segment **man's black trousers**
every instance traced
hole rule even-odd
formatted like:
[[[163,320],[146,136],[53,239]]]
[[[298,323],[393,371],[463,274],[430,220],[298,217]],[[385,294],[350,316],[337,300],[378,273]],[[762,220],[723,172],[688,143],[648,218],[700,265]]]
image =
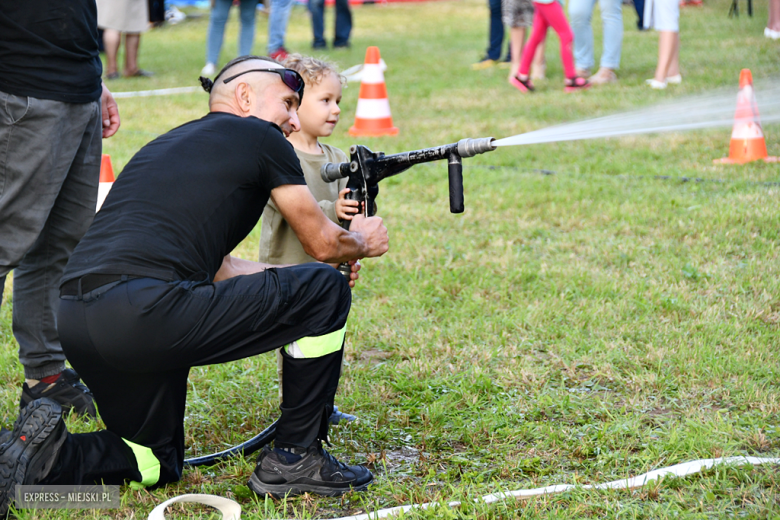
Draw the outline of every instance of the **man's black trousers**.
[[[324,439],[339,378],[343,348],[343,333],[352,298],[346,279],[336,270],[324,264],[308,264],[268,270],[215,283],[186,281],[168,282],[143,277],[106,285],[82,296],[62,296],[59,314],[59,330],[66,357],[92,391],[107,430],[84,434],[69,434],[56,464],[43,484],[77,484],[103,481],[108,484],[131,480],[154,486],[180,479],[184,456],[184,415],[189,367],[227,362],[271,351],[306,337],[338,338],[339,345],[323,356],[299,359],[284,353],[283,402],[275,440],[278,446],[310,446],[317,438]],[[160,469],[148,468],[156,463]]]

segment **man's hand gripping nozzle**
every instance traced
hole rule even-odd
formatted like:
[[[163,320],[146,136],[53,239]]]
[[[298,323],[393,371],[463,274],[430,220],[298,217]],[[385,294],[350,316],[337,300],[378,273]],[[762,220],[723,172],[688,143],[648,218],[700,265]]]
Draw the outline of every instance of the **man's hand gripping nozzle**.
[[[350,147],[350,163],[325,163],[321,169],[321,177],[326,182],[333,182],[341,178],[348,178],[347,186],[350,190],[347,198],[360,202],[360,210],[366,217],[373,216],[376,212],[375,200],[378,194],[378,183],[385,178],[399,174],[416,164],[446,159],[448,163],[450,209],[452,213],[462,213],[464,209],[462,158],[470,157],[496,149],[494,137],[472,139],[463,139],[456,143],[430,148],[387,155],[382,152],[373,152],[363,145],[354,145]],[[350,276],[350,266],[344,262],[338,267],[348,280]],[[345,229],[349,229],[350,221],[344,221],[342,225]]]

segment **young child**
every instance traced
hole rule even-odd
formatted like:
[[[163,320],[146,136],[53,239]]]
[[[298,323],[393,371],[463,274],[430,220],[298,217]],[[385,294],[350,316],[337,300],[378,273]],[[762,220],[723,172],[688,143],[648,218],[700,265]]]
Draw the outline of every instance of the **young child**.
[[[532,27],[534,15],[534,8],[532,0],[502,0],[502,20],[504,24],[510,27],[510,34],[509,53],[511,57],[511,62],[508,80],[513,85],[512,80],[518,71],[524,47],[527,29]],[[545,59],[545,43],[542,39],[536,50],[531,68],[531,79],[545,79],[546,64]]]
[[[342,78],[333,65],[314,58],[291,54],[284,62],[285,67],[296,70],[305,81],[305,95],[298,111],[301,130],[290,135],[288,139],[294,147],[304,173],[307,185],[325,214],[335,223],[351,219],[358,210],[358,202],[344,198],[349,191],[346,187],[347,179],[342,179],[332,183],[325,183],[320,176],[320,167],[327,162],[338,163],[349,161],[346,154],[337,148],[320,142],[318,138],[331,136],[339,120],[340,110],[339,104],[342,97]],[[291,228],[270,199],[263,213],[259,253],[259,262],[279,265],[308,263],[317,261],[305,253],[302,245]],[[339,411],[335,406],[330,419],[335,425],[341,420],[353,421],[357,417]],[[278,367],[279,395],[282,400],[282,353],[277,353]]]
[[[522,92],[532,92],[534,88],[529,76],[529,70],[537,47],[546,37],[548,27],[552,27],[558,35],[560,40],[560,52],[565,75],[565,92],[571,92],[591,87],[588,81],[576,75],[572,51],[573,34],[565,17],[561,4],[555,0],[534,0],[534,17],[531,35],[523,51],[519,70],[515,76],[510,79],[510,83]]]

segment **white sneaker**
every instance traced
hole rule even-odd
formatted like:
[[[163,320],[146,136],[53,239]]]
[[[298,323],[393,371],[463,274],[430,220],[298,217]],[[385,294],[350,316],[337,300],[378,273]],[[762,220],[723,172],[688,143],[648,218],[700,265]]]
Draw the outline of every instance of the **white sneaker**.
[[[773,40],[775,40],[780,39],[780,31],[776,31],[771,29],[767,27],[765,27],[764,32],[764,36]]]
[[[165,13],[165,21],[170,24],[174,25],[181,22],[186,19],[186,14],[181,11],[175,6],[171,6]]]
[[[207,63],[203,68],[201,71],[201,75],[207,77],[214,75],[216,68],[214,64],[212,63]]]
[[[667,86],[667,81],[663,81],[663,82],[655,80],[654,78],[650,79],[647,79],[646,82],[651,88],[656,89],[665,89]]]
[[[679,74],[672,76],[668,76],[665,81],[669,84],[681,84],[682,80],[682,76]]]

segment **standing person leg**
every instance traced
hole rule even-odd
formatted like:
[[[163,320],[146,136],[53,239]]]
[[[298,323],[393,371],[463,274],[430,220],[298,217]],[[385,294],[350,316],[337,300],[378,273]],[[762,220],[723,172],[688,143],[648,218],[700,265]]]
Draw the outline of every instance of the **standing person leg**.
[[[546,79],[546,58],[545,54],[546,42],[544,39],[537,47],[531,66],[531,79],[539,79],[541,80]]]
[[[644,8],[645,0],[633,0],[633,4],[638,17],[637,22],[637,28],[641,31],[645,29],[644,24]]]
[[[520,59],[522,55],[524,47],[526,32],[526,27],[510,27],[510,51],[512,58],[512,66],[511,64],[508,80],[511,85],[511,79],[518,73],[520,66]]]
[[[240,56],[248,55],[252,54],[252,48],[254,43],[255,29],[255,24],[258,0],[242,0],[239,5],[240,27],[238,46]]]
[[[570,0],[568,9],[574,41],[574,55],[577,75],[587,77],[595,64],[594,55],[594,41],[591,23],[592,19],[592,15],[595,5],[595,0]]]
[[[679,65],[679,61],[680,41],[679,32],[674,32],[674,48],[671,55],[671,58],[667,72],[666,79],[668,83],[681,83],[681,77]]]
[[[659,31],[659,42],[658,61],[654,79],[657,82],[666,85],[666,79],[671,65],[674,60],[674,55],[677,44],[677,33],[670,31]]]
[[[603,23],[603,52],[601,58],[599,71],[593,76],[588,81],[593,84],[602,84],[611,83],[617,81],[617,77],[615,71],[619,68],[621,55],[623,33],[622,4],[622,0],[599,0],[602,21]],[[575,49],[577,44],[575,32]]]
[[[327,47],[324,37],[324,0],[309,0],[308,7],[310,12],[313,35],[312,49],[323,49]]]
[[[205,76],[210,76],[216,73],[216,69],[224,37],[224,32],[227,21],[232,0],[215,0],[211,10],[209,24],[207,32],[206,59],[206,64],[201,72]]]
[[[502,6],[502,0],[488,0],[489,12],[490,12],[489,25],[488,45],[485,56],[478,62],[472,64],[472,70],[479,70],[489,68],[495,65],[496,61],[500,59],[501,49],[504,37],[504,24],[502,18],[503,7]]]
[[[534,3],[535,10],[531,35],[524,48],[522,55],[518,73],[514,77],[510,79],[510,83],[522,92],[530,92],[534,90],[534,87],[530,80],[529,75],[530,67],[537,47],[546,37],[548,27],[547,22],[539,8],[540,4]]]
[[[502,4],[502,25],[510,26],[509,53],[511,57],[511,62],[508,79],[511,85],[511,78],[515,76],[518,72],[526,35],[526,28],[531,26],[533,22],[533,3],[529,0],[504,0]]]
[[[102,128],[100,103],[72,104],[0,93],[3,107],[0,111],[0,160],[4,189],[0,204],[0,278],[14,269],[14,293],[13,326],[26,379],[22,392],[21,405],[41,396],[53,397],[67,410],[73,408],[79,413],[96,414],[91,396],[72,371],[63,372],[65,359],[57,331],[58,285],[68,258],[94,217],[100,164]]]
[[[125,33],[125,64],[124,75],[127,77],[149,77],[154,76],[152,72],[139,68],[138,63],[138,59],[141,35],[140,33]]]
[[[106,79],[116,79],[120,77],[118,70],[118,65],[117,60],[119,49],[121,42],[121,32],[114,29],[106,29],[103,30],[103,40],[106,57]]]
[[[545,17],[549,24],[556,32],[560,41],[560,53],[566,80],[565,84],[567,88],[583,88],[588,85],[587,81],[577,76],[572,51],[573,35],[564,14],[562,7],[556,2],[549,4],[544,4],[541,8]]]
[[[768,5],[769,12],[767,25],[764,33],[765,36],[775,40],[780,39],[780,0],[769,0]]]
[[[349,5],[349,0],[335,0],[335,27],[333,47],[336,48],[346,48],[350,46],[349,38],[350,38],[352,27],[352,16],[351,9]]]
[[[283,60],[287,57],[288,53],[284,46],[284,41],[293,4],[292,0],[272,0],[272,5],[271,12],[268,23],[268,37],[267,52],[268,56],[274,59]]]
[[[490,13],[489,34],[489,45],[486,51],[486,59],[495,61],[499,60],[504,37],[504,28],[502,0],[488,0]]]

